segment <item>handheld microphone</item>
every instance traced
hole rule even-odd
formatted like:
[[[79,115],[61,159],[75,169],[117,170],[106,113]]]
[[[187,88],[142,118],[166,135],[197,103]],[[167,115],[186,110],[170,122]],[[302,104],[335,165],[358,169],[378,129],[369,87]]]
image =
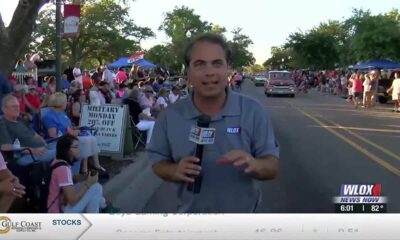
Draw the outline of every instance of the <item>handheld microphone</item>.
[[[214,143],[215,129],[208,128],[212,117],[205,115],[201,115],[197,120],[197,126],[192,128],[189,140],[197,143],[196,148],[195,157],[199,159],[199,162],[195,163],[201,166],[204,147],[205,144],[210,144]],[[199,193],[201,189],[202,180],[202,176],[201,172],[199,176],[195,176],[195,181],[192,183],[188,183],[187,190],[195,193]]]

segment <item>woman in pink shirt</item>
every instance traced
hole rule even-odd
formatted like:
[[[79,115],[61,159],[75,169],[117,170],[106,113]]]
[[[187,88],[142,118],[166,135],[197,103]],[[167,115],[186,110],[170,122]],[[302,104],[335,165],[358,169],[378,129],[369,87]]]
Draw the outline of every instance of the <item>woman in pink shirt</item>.
[[[102,187],[98,182],[98,175],[95,171],[87,175],[79,175],[73,176],[71,168],[76,158],[77,160],[80,154],[78,138],[68,134],[63,136],[58,140],[56,148],[56,159],[51,164],[52,166],[60,162],[64,162],[64,165],[59,166],[52,171],[47,204],[48,212],[53,213],[58,213],[62,212],[67,213],[99,213],[100,207],[104,207],[105,203]]]
[[[358,76],[352,80],[352,86],[353,98],[353,102],[355,106],[355,108],[358,108],[358,106],[360,103],[362,97],[363,87],[363,83],[361,79]]]

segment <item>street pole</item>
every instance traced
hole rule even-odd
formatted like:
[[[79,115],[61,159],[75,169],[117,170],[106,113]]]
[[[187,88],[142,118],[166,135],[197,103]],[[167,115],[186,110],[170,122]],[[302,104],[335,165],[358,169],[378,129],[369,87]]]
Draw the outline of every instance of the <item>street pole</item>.
[[[61,51],[62,29],[62,19],[61,10],[62,0],[56,0],[56,91],[59,92],[62,90],[61,81]]]

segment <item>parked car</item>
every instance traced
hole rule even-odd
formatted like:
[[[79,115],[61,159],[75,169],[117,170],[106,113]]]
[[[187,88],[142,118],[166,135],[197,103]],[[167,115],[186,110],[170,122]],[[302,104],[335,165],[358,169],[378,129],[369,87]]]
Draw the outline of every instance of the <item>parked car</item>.
[[[265,91],[266,96],[268,97],[276,95],[286,95],[291,97],[295,97],[296,86],[294,81],[291,76],[290,72],[286,71],[270,71],[264,85]]]

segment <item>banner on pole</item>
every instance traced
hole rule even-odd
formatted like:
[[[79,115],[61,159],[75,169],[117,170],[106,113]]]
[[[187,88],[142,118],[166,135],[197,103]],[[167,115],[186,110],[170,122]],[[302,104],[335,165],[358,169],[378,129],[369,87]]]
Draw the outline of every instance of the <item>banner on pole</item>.
[[[65,4],[64,7],[64,37],[70,37],[75,36],[79,34],[79,30],[80,10],[80,5],[78,4]]]
[[[143,59],[143,58],[145,54],[145,52],[143,51],[137,51],[139,52],[135,52],[129,57],[128,62],[128,63],[132,63],[137,61],[141,59]]]

